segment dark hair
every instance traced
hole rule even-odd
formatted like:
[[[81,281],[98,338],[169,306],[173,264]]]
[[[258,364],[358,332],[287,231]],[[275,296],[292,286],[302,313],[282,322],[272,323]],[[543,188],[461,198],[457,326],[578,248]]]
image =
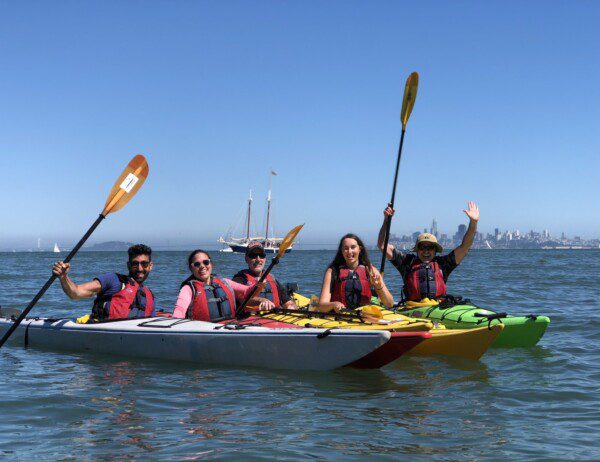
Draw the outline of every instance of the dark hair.
[[[337,252],[334,258],[328,267],[332,269],[332,283],[338,279],[339,275],[339,268],[346,265],[345,260],[343,256],[342,249],[343,241],[348,238],[356,240],[358,244],[360,249],[359,260],[359,264],[364,266],[368,269],[372,266],[368,256],[367,250],[362,240],[356,235],[352,233],[348,233],[341,238],[339,243]]]
[[[201,253],[203,253],[207,255],[209,260],[212,262],[212,259],[209,253],[206,251],[202,249],[196,249],[192,251],[188,257],[188,265],[191,265],[194,258],[196,254]]]
[[[132,245],[128,250],[128,253],[129,261],[133,260],[136,257],[140,255],[148,255],[148,256],[151,261],[152,257],[152,252],[151,248],[143,244]]]

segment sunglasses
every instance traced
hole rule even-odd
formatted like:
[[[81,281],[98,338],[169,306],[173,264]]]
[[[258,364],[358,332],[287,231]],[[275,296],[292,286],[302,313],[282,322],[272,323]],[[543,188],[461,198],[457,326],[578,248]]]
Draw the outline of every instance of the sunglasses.
[[[266,258],[266,254],[264,253],[255,253],[248,255],[249,260],[250,259],[261,258],[261,259]]]
[[[208,259],[204,259],[206,260],[197,261],[193,263],[192,264],[193,267],[198,268],[202,265],[206,266],[207,268],[211,263],[212,262]]]
[[[420,245],[419,244],[418,249],[424,251],[432,250],[436,249],[436,247],[432,245]]]
[[[146,269],[149,267],[150,263],[150,261],[130,261],[129,264],[130,267],[134,268],[141,267],[145,269]]]

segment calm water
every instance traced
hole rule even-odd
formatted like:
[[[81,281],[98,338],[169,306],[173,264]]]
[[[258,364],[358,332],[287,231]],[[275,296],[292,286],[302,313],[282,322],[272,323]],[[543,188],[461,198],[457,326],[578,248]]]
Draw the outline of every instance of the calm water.
[[[546,314],[553,320],[537,348],[491,350],[479,361],[432,358],[403,358],[393,365],[378,371],[339,370],[319,373],[200,368],[187,364],[48,352],[10,347],[0,349],[0,458],[93,459],[131,458],[204,459],[224,458],[343,459],[367,457],[420,460],[541,459],[600,460],[600,328],[600,251],[473,251],[451,277],[449,292],[470,297],[479,305],[516,314]],[[28,253],[0,255],[0,305],[23,308],[46,280],[55,255]],[[304,294],[318,293],[323,271],[333,254],[324,250],[287,254],[275,272],[282,282],[298,282]],[[155,269],[148,282],[162,308],[172,308],[180,282],[187,274],[184,252],[156,252]],[[79,253],[71,273],[78,283],[105,271],[125,271],[125,253]],[[91,303],[69,301],[55,283],[31,314],[42,316],[68,316],[86,313]],[[221,275],[230,276],[242,266],[242,256],[213,252],[216,267]],[[395,295],[399,290],[400,277],[392,267],[385,276]]]

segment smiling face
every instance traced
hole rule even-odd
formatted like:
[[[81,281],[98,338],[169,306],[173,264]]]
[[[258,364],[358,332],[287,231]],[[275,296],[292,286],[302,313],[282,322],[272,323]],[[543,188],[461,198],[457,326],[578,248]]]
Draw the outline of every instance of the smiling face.
[[[347,268],[356,268],[359,264],[359,258],[361,250],[359,244],[355,239],[351,238],[345,238],[342,242],[341,249]]]
[[[427,243],[419,243],[417,247],[417,255],[420,260],[425,263],[431,262],[435,256],[437,250],[435,244]]]
[[[261,250],[257,250],[249,253],[245,258],[247,264],[249,269],[255,276],[259,276],[264,268],[266,261],[266,254]]]
[[[133,279],[139,284],[143,283],[145,281],[153,267],[153,264],[151,260],[149,255],[143,254],[135,257],[128,261],[129,276]]]
[[[206,283],[210,281],[212,270],[212,263],[209,256],[202,252],[200,252],[195,254],[189,266],[190,270],[195,278],[201,281]]]

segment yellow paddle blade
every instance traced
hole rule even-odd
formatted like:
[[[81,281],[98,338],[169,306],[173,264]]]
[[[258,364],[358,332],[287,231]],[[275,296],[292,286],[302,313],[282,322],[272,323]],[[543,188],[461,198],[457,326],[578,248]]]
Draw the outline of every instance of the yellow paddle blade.
[[[408,120],[412,111],[415,101],[417,93],[418,85],[418,73],[416,72],[411,73],[406,82],[402,106],[401,113],[401,120],[403,129],[405,129]]]
[[[276,257],[278,260],[293,243],[296,237],[304,225],[304,224],[297,226],[290,231],[285,237],[281,243],[279,247],[279,251]]]
[[[361,310],[362,314],[367,315],[371,317],[378,318],[382,318],[383,314],[381,308],[378,307],[373,305],[369,305],[361,307]]]
[[[120,176],[114,185],[107,199],[102,215],[105,216],[110,213],[120,210],[137,192],[145,181],[148,175],[149,169],[146,159],[143,155],[136,155],[129,163]]]

